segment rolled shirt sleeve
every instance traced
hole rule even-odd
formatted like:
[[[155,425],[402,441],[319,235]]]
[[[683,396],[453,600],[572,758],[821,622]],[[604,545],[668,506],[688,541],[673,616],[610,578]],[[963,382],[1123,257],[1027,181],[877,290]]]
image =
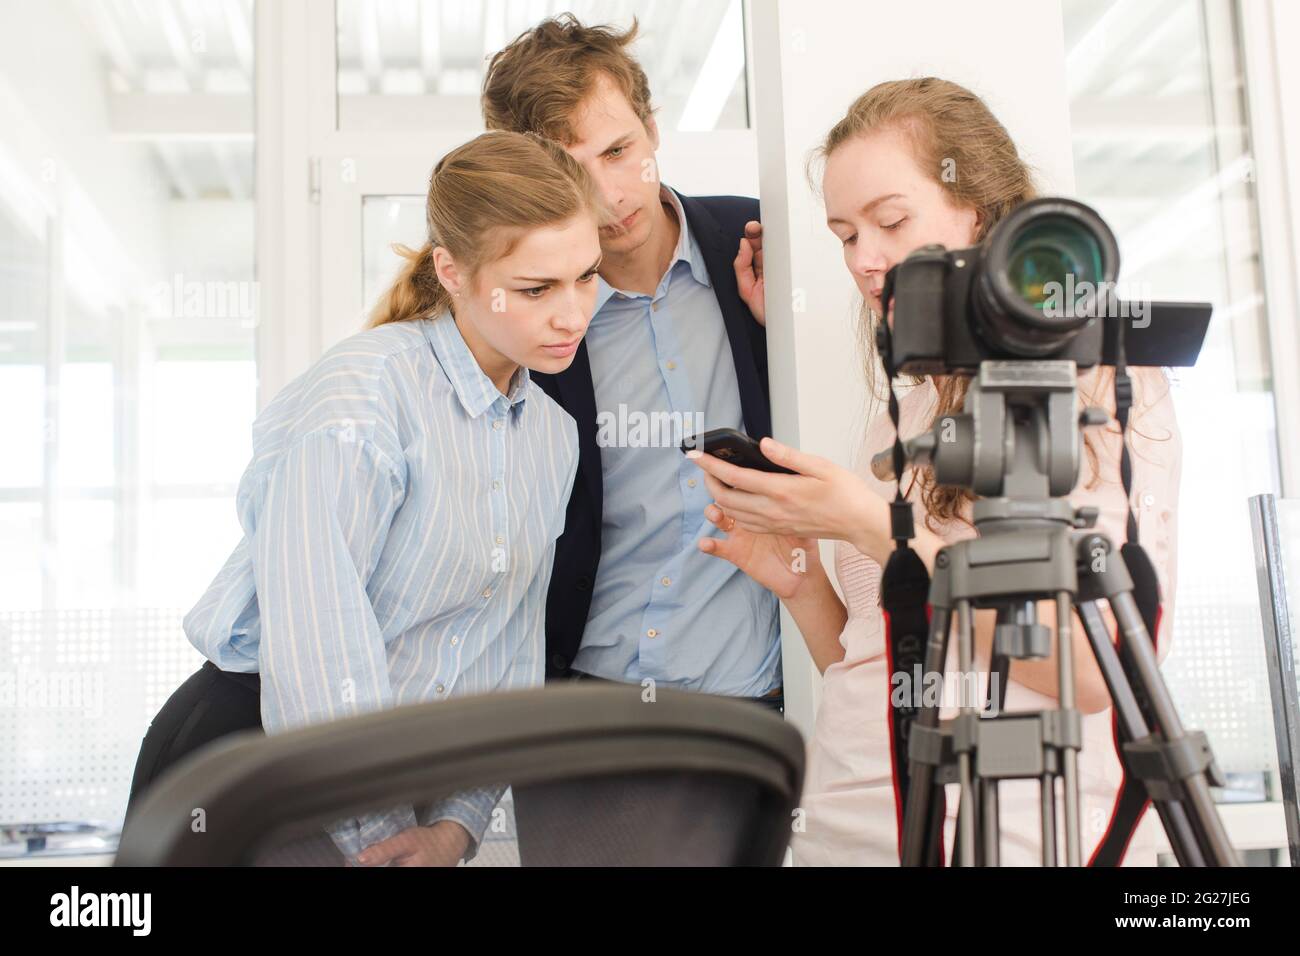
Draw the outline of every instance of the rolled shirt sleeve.
[[[262,724],[267,735],[390,707],[393,699],[383,637],[365,587],[385,543],[388,529],[403,496],[404,474],[400,466],[346,424],[312,431],[288,445],[269,477],[250,546],[262,623],[259,657]],[[406,806],[336,823],[327,828],[339,849],[351,859],[367,846],[417,824],[412,807]]]

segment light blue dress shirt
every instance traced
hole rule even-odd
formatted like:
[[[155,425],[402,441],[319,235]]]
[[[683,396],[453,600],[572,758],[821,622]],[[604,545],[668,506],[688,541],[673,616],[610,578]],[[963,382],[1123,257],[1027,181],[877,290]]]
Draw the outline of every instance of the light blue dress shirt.
[[[575,422],[520,369],[505,397],[478,366],[448,312],[434,318],[392,323],[354,335],[340,343],[279,393],[253,424],[253,457],[240,482],[236,503],[244,536],[202,598],[183,620],[187,636],[197,649],[225,671],[261,673],[261,719],[267,734],[394,706],[543,684],[544,673],[544,611],[553,558],[578,462]],[[365,847],[419,823],[455,819],[471,833],[473,856],[502,789],[453,794],[435,804],[366,815],[327,828],[341,851],[352,857]]]
[[[682,228],[673,259],[652,296],[618,290],[600,280],[596,312],[586,336],[594,384],[603,479],[602,553],[582,643],[572,665],[575,670],[607,679],[634,682],[649,679],[664,685],[730,696],[761,696],[781,685],[778,603],[774,596],[728,562],[698,551],[699,537],[719,534],[703,515],[711,500],[702,471],[679,450],[682,438],[717,427],[744,428],[735,368],[723,319],[702,256],[675,192],[664,186],[660,196],[671,205]]]

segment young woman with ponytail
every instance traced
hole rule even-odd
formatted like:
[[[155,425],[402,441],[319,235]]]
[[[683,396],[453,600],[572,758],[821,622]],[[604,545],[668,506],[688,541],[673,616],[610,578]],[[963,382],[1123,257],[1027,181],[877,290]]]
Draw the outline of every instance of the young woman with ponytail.
[[[560,148],[534,135],[492,131],[448,153],[432,171],[427,198],[428,239],[419,250],[398,248],[408,261],[363,331],[343,340],[275,397],[253,424],[254,452],[236,498],[243,538],[185,622],[186,636],[208,660],[166,703],[145,736],[132,783],[132,799],[178,758],[225,734],[256,727],[274,733],[379,709],[543,683],[545,601],[554,556],[577,466],[578,446],[574,421],[530,380],[529,368],[554,374],[569,366],[591,318],[597,291],[599,201],[583,169]],[[501,791],[488,789],[337,822],[318,841],[335,861],[363,865],[452,865],[474,854]]]

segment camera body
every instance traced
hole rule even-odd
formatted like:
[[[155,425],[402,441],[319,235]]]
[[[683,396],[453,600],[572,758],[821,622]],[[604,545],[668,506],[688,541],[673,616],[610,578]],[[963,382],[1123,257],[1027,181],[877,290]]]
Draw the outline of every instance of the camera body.
[[[908,374],[974,373],[982,361],[1015,359],[1070,360],[1083,369],[1102,362],[1105,350],[1104,317],[1118,312],[1113,294],[1119,263],[1118,247],[1112,231],[1094,210],[1074,200],[1046,197],[1023,203],[997,224],[979,246],[950,251],[936,245],[922,247],[896,266],[891,277],[894,318],[891,334],[877,330],[883,355],[888,344],[896,370]]]
[[[975,373],[982,361],[1025,359],[1031,357],[1002,345],[993,333],[989,333],[972,305],[972,288],[979,273],[977,267],[982,251],[980,247],[949,251],[940,246],[927,246],[914,253],[897,267],[892,343],[887,343],[881,329],[877,329],[877,344],[883,354],[890,344],[895,368],[904,374],[927,375],[951,373]],[[1103,360],[1104,320],[1092,315],[1076,333],[1033,357],[1045,359],[1073,360],[1080,369],[1098,364]]]

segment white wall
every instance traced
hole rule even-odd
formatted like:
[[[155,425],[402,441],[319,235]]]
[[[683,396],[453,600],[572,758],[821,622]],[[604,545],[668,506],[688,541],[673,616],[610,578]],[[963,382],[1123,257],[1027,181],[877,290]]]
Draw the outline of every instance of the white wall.
[[[840,245],[824,224],[825,210],[806,182],[806,158],[857,96],[878,82],[932,74],[964,84],[983,97],[1014,137],[1046,192],[1070,193],[1074,186],[1061,11],[1057,0],[1000,0],[995,4],[974,4],[952,0],[894,0],[773,2],[753,0],[752,14],[760,188],[764,224],[768,330],[774,430],[777,438],[848,465],[856,448],[865,406],[854,322],[859,302],[843,263]],[[807,734],[812,730],[819,677],[788,614],[782,624],[787,716]],[[792,310],[796,291],[805,305],[798,315]],[[825,545],[822,554],[830,567],[831,549]]]
[[[1253,0],[1240,8],[1252,151],[1254,160],[1260,239],[1268,317],[1280,461],[1284,495],[1300,498],[1300,377],[1296,373],[1300,366],[1300,62],[1293,53],[1300,36],[1300,4],[1278,0]]]

